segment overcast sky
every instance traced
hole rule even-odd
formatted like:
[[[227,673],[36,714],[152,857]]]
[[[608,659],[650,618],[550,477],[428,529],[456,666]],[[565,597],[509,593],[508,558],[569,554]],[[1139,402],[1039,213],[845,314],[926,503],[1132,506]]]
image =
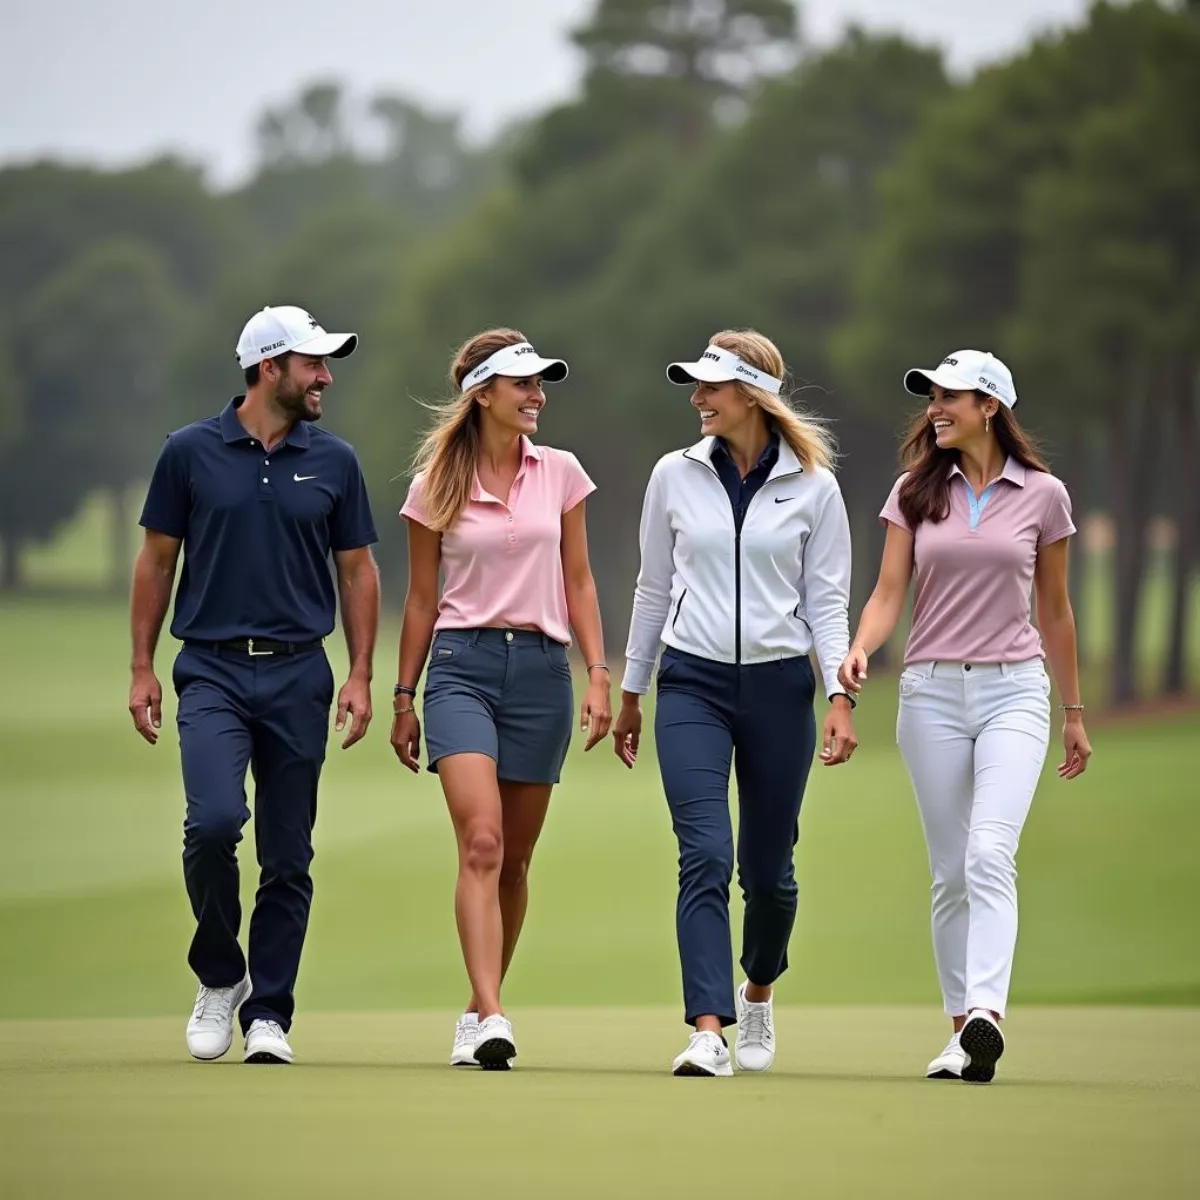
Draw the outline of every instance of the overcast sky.
[[[50,155],[108,165],[126,164],[170,148],[206,165],[216,182],[235,182],[253,164],[253,123],[265,107],[294,95],[298,87],[319,77],[340,79],[358,101],[381,89],[406,93],[433,107],[461,112],[470,135],[481,139],[514,117],[528,114],[573,93],[581,64],[566,35],[592,11],[596,0],[283,0],[261,5],[239,0],[0,0],[0,43],[5,46],[6,77],[0,107],[0,163]],[[801,9],[808,40],[827,44],[848,21],[903,31],[919,40],[941,44],[958,72],[1009,54],[1039,30],[1081,19],[1086,0],[806,0]]]

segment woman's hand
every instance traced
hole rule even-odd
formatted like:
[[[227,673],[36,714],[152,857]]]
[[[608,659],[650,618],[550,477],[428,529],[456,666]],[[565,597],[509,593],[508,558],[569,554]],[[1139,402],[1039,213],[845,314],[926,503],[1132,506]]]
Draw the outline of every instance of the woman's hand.
[[[420,737],[420,724],[414,708],[410,707],[395,714],[391,729],[390,742],[401,763],[415,773],[419,771]]]
[[[838,670],[838,678],[841,685],[851,694],[857,695],[862,689],[863,683],[867,677],[868,656],[862,648],[856,645],[852,647],[846,658]]]
[[[636,762],[642,726],[642,713],[638,696],[627,694],[623,698],[621,709],[612,730],[614,742],[614,752],[623,764],[632,769]]]
[[[846,696],[834,696],[824,723],[822,745],[819,756],[824,766],[833,766],[848,762],[858,744],[854,731],[850,703]]]
[[[1092,753],[1092,749],[1085,730],[1081,714],[1077,712],[1069,712],[1064,725],[1063,736],[1065,751],[1065,760],[1057,767],[1059,778],[1074,779],[1086,770]]]
[[[612,722],[610,683],[607,671],[597,667],[590,676],[588,688],[581,709],[581,729],[587,732],[588,736],[584,750],[589,751],[608,735]]]

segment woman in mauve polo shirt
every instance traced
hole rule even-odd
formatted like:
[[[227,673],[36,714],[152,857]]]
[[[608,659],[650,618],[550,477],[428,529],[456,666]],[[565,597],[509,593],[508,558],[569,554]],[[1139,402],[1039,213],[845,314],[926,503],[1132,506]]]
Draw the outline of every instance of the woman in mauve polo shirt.
[[[989,353],[965,349],[950,355],[935,369],[908,371],[905,388],[929,400],[901,448],[904,471],[880,513],[888,532],[879,578],[839,677],[849,691],[861,690],[869,655],[891,636],[915,575],[913,614],[901,678],[897,739],[915,791],[927,843],[932,877],[932,924],[934,951],[946,1012],[952,1019],[952,1040],[925,1070],[928,1078],[990,1082],[1005,1045],[999,1023],[1005,1015],[1017,932],[1016,851],[1049,746],[1051,683],[1043,659],[1048,659],[1066,713],[1059,778],[1072,779],[1084,772],[1091,754],[1080,703],[1075,624],[1067,588],[1068,538],[1075,532],[1067,490],[1050,472],[1012,413],[1018,399],[1009,368]],[[1038,630],[1030,619],[1032,592],[1036,592]]]
[[[451,1063],[506,1070],[517,1053],[512,1029],[500,1003],[500,984],[511,960],[526,911],[528,865],[571,740],[573,700],[568,648],[573,629],[587,666],[588,685],[580,714],[588,751],[607,735],[611,719],[609,672],[604,664],[600,615],[587,550],[584,500],[595,488],[573,454],[530,442],[546,399],[542,384],[566,378],[566,362],[541,358],[518,330],[492,329],[469,339],[452,359],[450,379],[457,396],[444,406],[416,457],[416,472],[402,511],[409,529],[409,582],[403,618],[391,742],[403,764],[417,772],[421,730],[414,707],[417,681],[429,657],[423,707],[429,768],[440,777],[460,851],[454,911],[473,996],[456,1027]]]

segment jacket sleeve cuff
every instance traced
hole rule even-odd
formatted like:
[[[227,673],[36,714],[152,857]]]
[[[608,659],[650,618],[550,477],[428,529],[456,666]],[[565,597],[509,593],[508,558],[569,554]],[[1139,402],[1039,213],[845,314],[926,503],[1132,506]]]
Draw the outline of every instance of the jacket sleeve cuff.
[[[626,664],[622,685],[623,691],[644,695],[649,692],[656,663],[655,659],[647,660],[628,658]]]

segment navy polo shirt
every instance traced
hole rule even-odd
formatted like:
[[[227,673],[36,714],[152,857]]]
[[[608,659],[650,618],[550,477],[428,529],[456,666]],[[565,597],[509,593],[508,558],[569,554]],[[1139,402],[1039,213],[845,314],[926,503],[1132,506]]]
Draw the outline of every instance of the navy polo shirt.
[[[242,427],[236,412],[244,397],[238,395],[216,416],[189,425],[169,435],[157,461],[139,524],[182,541],[184,557],[170,633],[179,640],[218,641],[251,637],[294,642],[314,641],[332,633],[337,600],[329,553],[364,547],[377,540],[363,474],[352,446],[309,422],[297,422],[284,441],[269,452]]]
[[[723,440],[718,438],[711,454],[711,461],[730,499],[735,517],[735,527],[740,530],[750,503],[753,497],[766,481],[778,459],[779,451],[779,433],[772,432],[770,439],[755,464],[743,479]]]

